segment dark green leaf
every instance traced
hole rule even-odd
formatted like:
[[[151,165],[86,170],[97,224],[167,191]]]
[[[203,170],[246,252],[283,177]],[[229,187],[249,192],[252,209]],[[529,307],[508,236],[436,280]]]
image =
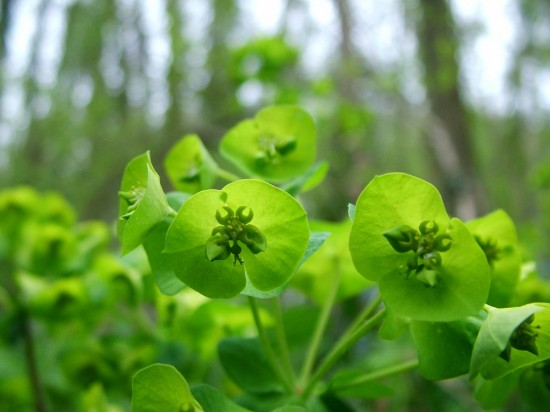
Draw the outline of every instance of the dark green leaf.
[[[237,405],[232,401],[228,399],[218,390],[208,385],[203,384],[194,386],[191,389],[193,396],[199,401],[203,408],[204,412],[250,412],[249,410]]]
[[[161,364],[156,364],[145,368],[136,373],[132,380],[132,412],[200,412],[205,411],[193,396],[185,379],[173,366]]]
[[[457,321],[448,323],[438,322],[427,322],[413,321],[411,325],[411,333],[417,349],[419,361],[419,369],[423,376],[432,380],[439,380],[453,378],[468,373],[470,366],[471,355],[475,341],[483,320],[485,312],[482,311],[478,317],[470,317]]]
[[[220,360],[226,372],[241,388],[250,393],[256,394],[275,393],[283,392],[283,388],[266,359],[258,339],[254,338],[228,338],[223,340],[219,343],[218,350]]]

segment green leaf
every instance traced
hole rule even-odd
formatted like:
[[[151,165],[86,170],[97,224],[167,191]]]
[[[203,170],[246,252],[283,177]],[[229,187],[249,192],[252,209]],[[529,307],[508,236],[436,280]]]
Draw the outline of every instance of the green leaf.
[[[480,315],[449,323],[437,322],[427,322],[413,321],[411,325],[411,333],[417,349],[419,362],[419,369],[423,376],[432,380],[439,380],[453,378],[468,373],[470,366],[471,355],[477,335],[484,317],[485,312],[481,311]]]
[[[285,192],[265,182],[257,180],[240,180],[229,184],[221,190],[206,190],[193,195],[182,207],[168,230],[164,253],[173,255],[179,263],[175,269],[177,277],[186,284],[206,296],[213,298],[225,298],[234,296],[243,290],[248,282],[256,289],[262,292],[270,292],[285,285],[296,270],[308,244],[309,228],[305,211],[297,201]],[[239,241],[242,250],[238,256],[243,262],[239,262],[236,255],[223,260],[209,260],[206,256],[206,245],[214,229],[220,226],[220,222],[216,219],[216,213],[229,213],[224,206],[236,212],[239,207],[246,207],[246,213],[252,210],[254,214],[251,222],[266,238],[267,246],[264,252],[253,253]]]
[[[203,408],[204,412],[250,412],[249,410],[239,406],[224,396],[220,391],[208,385],[203,384],[194,386],[191,389],[193,396],[199,401]]]
[[[296,106],[286,105],[266,107],[252,119],[242,121],[230,130],[223,138],[220,145],[220,153],[245,173],[275,182],[283,182],[297,177],[307,172],[312,165],[316,157],[316,129],[313,120],[309,114]]]
[[[169,151],[164,160],[164,166],[166,173],[172,184],[177,190],[189,193],[195,193],[201,190],[211,188],[216,180],[216,171],[218,167],[216,163],[212,158],[198,136],[194,134],[184,136]]]
[[[205,411],[191,393],[189,386],[184,378],[173,366],[161,364],[155,364],[141,370],[135,374],[132,380],[132,412],[156,412],[160,410],[164,412],[198,412]]]
[[[316,187],[324,181],[328,172],[329,168],[329,163],[325,160],[314,165],[304,174],[281,187],[286,191],[293,196],[295,196],[300,193],[304,193]]]
[[[173,219],[167,218],[155,227],[149,234],[143,243],[144,249],[147,255],[150,266],[156,282],[161,292],[167,295],[174,295],[180,291],[185,285],[176,275],[174,269],[179,263],[174,256],[162,254],[165,244],[166,233]],[[190,196],[189,194],[180,192],[169,192],[167,195],[167,200],[171,208],[178,211],[181,207]]]
[[[336,223],[331,222],[315,221],[310,222],[310,226],[314,233],[331,233],[331,236],[326,239],[320,248],[319,252],[314,254],[305,261],[291,281],[291,285],[320,304],[325,301],[332,285],[325,280],[332,278],[336,272],[341,274],[341,280],[337,295],[337,300],[342,300],[357,295],[374,284],[367,280],[358,273],[352,262],[348,246],[349,233],[351,226],[351,221],[347,219]]]
[[[529,410],[535,412],[546,412],[550,403],[550,362],[548,361],[547,361],[534,365],[522,371],[519,382],[519,389],[521,394],[521,398],[528,404],[530,408]]]
[[[392,173],[376,177],[361,194],[357,202],[350,237],[350,252],[356,268],[366,278],[378,282],[381,295],[387,307],[394,311],[396,316],[425,321],[449,322],[477,314],[485,302],[488,294],[490,283],[489,268],[484,254],[462,222],[457,219],[449,220],[437,188],[422,180],[402,173]],[[384,236],[387,231],[403,225],[416,229],[424,222],[435,222],[438,226],[439,233],[449,235],[452,239],[452,247],[448,250],[438,252],[443,261],[436,269],[439,278],[434,287],[426,287],[425,283],[420,281],[418,275],[424,275],[429,272],[425,269],[416,275],[405,276],[399,268],[406,267],[410,259],[416,259],[415,252],[398,253]]]
[[[521,371],[516,371],[516,372],[506,375],[498,379],[492,380],[485,380],[482,376],[478,375],[475,380],[474,394],[475,398],[485,410],[501,410],[502,407],[509,398],[512,391],[516,389]]]
[[[550,305],[543,303],[534,303],[514,308],[492,309],[481,328],[473,350],[470,371],[470,378],[473,379],[479,373],[486,379],[497,379],[521,368],[550,358]],[[531,315],[535,315],[532,324],[537,334],[535,341],[538,352],[538,356],[526,350],[519,350],[513,347],[511,348],[510,361],[508,362],[499,356],[506,348],[515,329]]]
[[[270,366],[263,352],[258,339],[254,338],[243,338],[233,337],[222,340],[219,344],[218,348],[219,358],[228,376],[238,385],[247,392],[254,394],[277,393],[282,393],[284,390]]]
[[[491,286],[487,303],[492,306],[503,307],[509,303],[519,278],[522,261],[518,246],[516,230],[513,222],[509,216],[502,210],[497,211],[472,221],[466,223],[466,225],[473,235],[486,246],[493,246],[492,251],[489,249],[485,252],[490,254],[489,258],[491,271]]]
[[[169,207],[164,193],[160,184],[159,176],[153,168],[151,163],[149,151],[129,161],[124,173],[119,194],[119,218],[117,228],[118,236],[122,243],[122,255],[130,252],[142,243],[151,229],[162,221],[168,215]]]
[[[331,233],[326,231],[320,232],[312,231],[309,238],[307,247],[305,252],[301,259],[300,266],[301,266],[323,245],[327,238],[331,237]]]
[[[372,380],[365,380],[361,379],[364,375],[374,371],[369,370],[347,369],[342,369],[335,374],[331,379],[329,383],[329,392],[342,397],[349,397],[365,399],[376,399],[393,396],[395,391],[390,387],[380,382],[379,383],[379,378]]]
[[[255,411],[272,411],[282,407],[286,407],[290,405],[300,404],[298,396],[284,393],[260,394],[256,394],[244,393],[235,400],[238,404]],[[313,412],[317,412],[318,410],[309,408],[308,411]],[[324,409],[323,412],[327,412]]]
[[[174,295],[184,288],[185,284],[176,276],[174,269],[179,263],[175,255],[168,255],[162,254],[165,244],[166,234],[172,220],[166,220],[154,227],[143,243],[143,246],[148,258],[149,263],[156,282],[161,292],[167,295]]]

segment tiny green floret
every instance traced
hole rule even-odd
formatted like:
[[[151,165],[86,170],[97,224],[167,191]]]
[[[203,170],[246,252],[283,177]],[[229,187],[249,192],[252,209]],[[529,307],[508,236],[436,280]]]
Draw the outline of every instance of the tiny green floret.
[[[399,273],[405,276],[407,280],[414,271],[416,279],[423,283],[427,287],[435,287],[440,280],[441,274],[437,269],[442,263],[440,252],[446,252],[451,248],[452,240],[450,234],[438,234],[439,230],[439,226],[434,220],[430,221],[426,220],[421,222],[418,231],[407,225],[401,225],[384,232],[383,235],[388,241],[395,251],[402,253],[414,252],[415,256],[410,258],[407,262],[399,267]]]
[[[215,227],[212,231],[211,236],[207,241],[205,250],[207,259],[211,262],[215,260],[226,260],[232,253],[234,256],[234,266],[238,261],[241,265],[245,262],[240,256],[242,249],[238,242],[240,242],[247,246],[250,251],[255,254],[265,251],[267,244],[266,238],[256,226],[248,224],[252,221],[254,214],[253,210],[248,208],[249,212],[245,214],[246,206],[239,206],[235,212],[230,206],[224,205],[222,208],[227,212],[223,215],[219,210],[216,210],[215,217],[220,226]]]
[[[145,194],[146,189],[143,187],[138,187],[132,186],[131,190],[125,191],[119,191],[118,196],[122,199],[126,201],[127,205],[127,212],[119,217],[121,219],[126,220],[130,218],[136,209]]]
[[[290,136],[283,138],[278,138],[270,133],[266,133],[259,136],[257,140],[258,150],[256,157],[256,162],[257,166],[262,167],[271,164],[278,164],[283,157],[291,153],[296,149],[297,144],[296,137]]]
[[[484,239],[478,235],[474,235],[474,238],[485,254],[488,262],[490,266],[494,265],[495,261],[499,260],[501,256],[502,250],[498,245],[497,241],[490,238]]]
[[[540,325],[532,326],[535,317],[533,313],[519,325],[513,332],[505,349],[501,352],[499,356],[506,361],[510,363],[511,352],[511,348],[514,348],[518,350],[526,351],[538,356],[538,349],[536,345],[536,340],[538,336],[537,329],[540,329]]]

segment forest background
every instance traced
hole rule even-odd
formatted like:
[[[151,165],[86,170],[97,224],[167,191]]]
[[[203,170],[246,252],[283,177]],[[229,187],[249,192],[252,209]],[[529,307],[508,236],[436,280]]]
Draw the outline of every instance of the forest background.
[[[297,103],[312,113],[319,126],[319,157],[331,162],[326,184],[304,198],[312,217],[336,220],[345,216],[347,206],[374,175],[390,171],[408,172],[433,182],[442,192],[451,213],[466,220],[501,206],[521,227],[521,238],[535,246],[533,258],[548,258],[550,214],[550,139],[548,123],[550,106],[550,5],[540,0],[510,0],[501,2],[428,0],[394,0],[380,3],[345,0],[282,0],[266,2],[215,0],[201,2],[116,0],[76,1],[66,0],[3,0],[0,24],[1,47],[0,108],[0,187],[29,184],[39,189],[61,191],[77,209],[81,217],[113,220],[116,215],[116,193],[126,161],[150,148],[154,160],[162,159],[171,145],[186,133],[197,133],[212,149],[228,128],[268,104]]]

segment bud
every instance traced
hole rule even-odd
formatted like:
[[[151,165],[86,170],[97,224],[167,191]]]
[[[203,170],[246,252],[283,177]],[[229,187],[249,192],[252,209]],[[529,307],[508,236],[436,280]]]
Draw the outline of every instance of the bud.
[[[439,252],[443,252],[447,251],[451,248],[452,240],[451,236],[448,234],[440,234],[435,237],[433,244],[433,248]]]
[[[420,233],[423,235],[430,235],[430,234],[434,235],[438,232],[439,228],[439,225],[434,221],[423,221],[419,226]]]
[[[425,254],[423,257],[423,261],[426,267],[431,269],[440,265],[442,261],[441,257],[439,253],[434,251],[435,252],[430,252]]]
[[[418,232],[410,226],[402,225],[386,231],[383,235],[397,252],[402,253],[410,251],[414,251],[418,246]]]

